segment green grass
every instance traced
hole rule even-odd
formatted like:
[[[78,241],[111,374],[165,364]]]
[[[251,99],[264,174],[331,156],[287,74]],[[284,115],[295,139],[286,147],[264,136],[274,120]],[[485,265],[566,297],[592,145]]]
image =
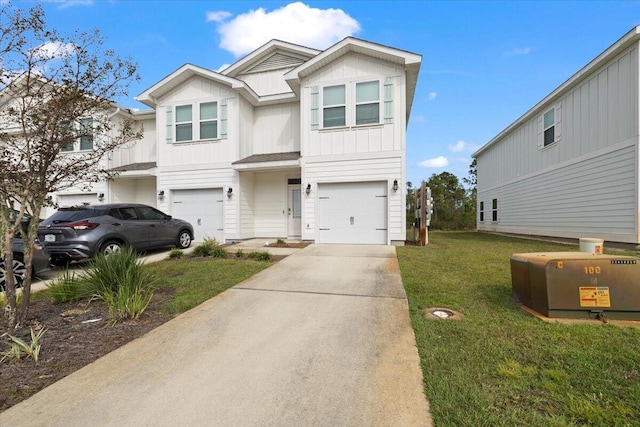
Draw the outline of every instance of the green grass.
[[[179,260],[163,261],[149,265],[149,270],[155,279],[154,283],[156,287],[176,288],[176,294],[165,306],[168,312],[175,314],[184,312],[196,306],[255,274],[271,265],[267,262],[218,258],[210,258],[197,261],[187,260]]]
[[[578,247],[477,233],[430,232],[430,247],[399,247],[398,254],[403,280],[408,296],[411,316],[424,374],[425,388],[436,426],[640,426],[640,329],[601,324],[595,325],[569,325],[543,322],[522,311],[511,296],[510,255],[517,252],[574,251]],[[461,320],[426,320],[421,310],[426,307],[445,307],[461,312],[465,317]]]

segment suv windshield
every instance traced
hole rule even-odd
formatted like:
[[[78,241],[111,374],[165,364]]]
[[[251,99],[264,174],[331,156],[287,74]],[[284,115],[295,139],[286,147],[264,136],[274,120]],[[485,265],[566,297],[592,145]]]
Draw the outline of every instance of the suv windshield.
[[[42,222],[42,225],[56,224],[72,222],[78,221],[89,218],[102,215],[105,213],[101,212],[94,208],[86,207],[73,207],[71,208],[61,208],[49,218]]]

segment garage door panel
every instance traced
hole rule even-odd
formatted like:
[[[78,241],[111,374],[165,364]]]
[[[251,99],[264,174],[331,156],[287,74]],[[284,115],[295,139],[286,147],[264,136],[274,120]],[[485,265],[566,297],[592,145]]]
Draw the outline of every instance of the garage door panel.
[[[76,194],[58,195],[58,205],[61,207],[67,207],[87,205],[91,204],[95,204],[97,200],[97,193],[84,193],[82,194]]]
[[[385,182],[356,182],[354,183],[339,183],[319,184],[318,215],[318,243],[369,244],[387,244],[387,199]]]
[[[194,227],[194,240],[201,241],[205,238],[214,238],[222,242],[224,237],[223,223],[223,205],[222,188],[215,189],[202,189],[174,190],[172,193],[172,216],[188,221]]]

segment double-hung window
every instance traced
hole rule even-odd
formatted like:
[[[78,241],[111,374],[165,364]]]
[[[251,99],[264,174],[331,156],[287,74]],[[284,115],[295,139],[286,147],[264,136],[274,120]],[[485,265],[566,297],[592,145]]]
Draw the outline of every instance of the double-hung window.
[[[184,105],[176,107],[175,120],[175,128],[176,142],[191,141],[193,140],[193,118],[192,105]]]
[[[479,220],[480,222],[484,222],[484,201],[480,201],[479,212]]]
[[[493,222],[497,222],[498,220],[498,199],[494,199],[496,198],[492,199],[492,220]]]
[[[356,116],[355,125],[377,124],[380,123],[380,90],[379,81],[373,81],[367,82],[356,83]]]
[[[335,86],[323,87],[323,128],[345,126],[346,124],[346,96],[345,85],[339,85]]]
[[[552,108],[545,113],[543,117],[544,146],[547,146],[555,142],[555,110],[556,109]]]
[[[214,139],[218,137],[218,127],[217,106],[217,102],[209,102],[205,103],[201,103],[199,109],[199,115],[200,125],[199,129],[200,135],[199,134],[200,139]]]
[[[88,118],[83,118],[80,122],[80,150],[93,150],[93,123],[92,119]]]

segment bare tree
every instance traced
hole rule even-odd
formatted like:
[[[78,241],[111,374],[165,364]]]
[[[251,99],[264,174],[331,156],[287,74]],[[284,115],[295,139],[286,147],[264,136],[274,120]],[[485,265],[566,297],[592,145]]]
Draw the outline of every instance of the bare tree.
[[[6,268],[7,314],[12,325],[17,326],[24,323],[29,309],[32,256],[37,235],[38,219],[49,194],[73,187],[89,187],[114,175],[106,167],[105,160],[109,152],[130,141],[141,138],[141,131],[136,130],[128,112],[114,104],[112,100],[125,95],[131,82],[138,78],[135,63],[129,58],[122,58],[103,46],[104,40],[97,29],[89,33],[77,32],[70,37],[47,31],[42,10],[36,9],[38,19],[15,29],[15,33],[2,33],[6,40],[14,40],[2,54],[2,74],[6,82],[0,92],[0,216],[3,232],[2,245]],[[22,233],[26,249],[24,259],[27,273],[23,284],[21,305],[17,308],[15,286],[12,271],[12,242],[15,234],[20,233],[18,220],[11,223],[9,216],[14,208],[21,216],[25,211],[31,215],[27,233]],[[5,5],[2,11],[7,20],[25,15]]]

